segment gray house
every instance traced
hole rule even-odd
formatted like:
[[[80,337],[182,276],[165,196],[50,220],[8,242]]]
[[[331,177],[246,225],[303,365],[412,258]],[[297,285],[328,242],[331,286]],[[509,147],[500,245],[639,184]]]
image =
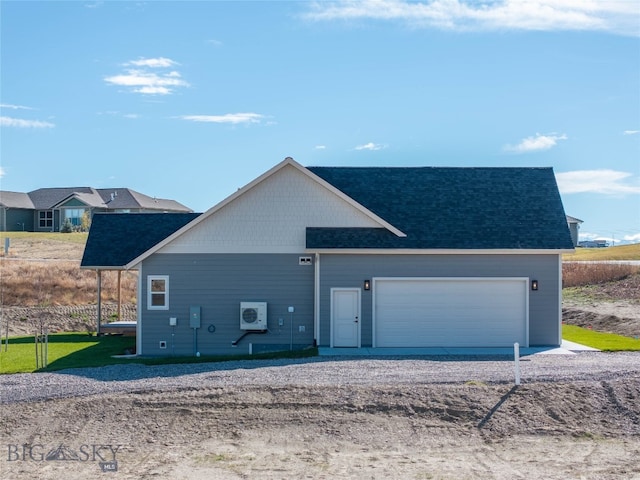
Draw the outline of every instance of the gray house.
[[[171,225],[165,238],[127,247],[118,244],[117,229],[106,225],[90,232],[82,267],[96,269],[135,269],[139,271],[137,338],[137,353],[149,356],[242,353],[306,347],[313,344],[328,347],[484,347],[560,345],[561,341],[561,254],[574,249],[553,171],[549,168],[409,168],[303,167],[289,157],[206,212]],[[117,222],[118,215],[103,215],[100,221]]]
[[[42,188],[28,193],[0,191],[0,231],[57,232],[66,221],[76,227],[81,225],[83,217],[87,212],[90,216],[98,212],[129,213],[192,212],[189,208],[173,200],[154,198],[127,188],[95,189],[91,187],[66,187],[64,188]]]

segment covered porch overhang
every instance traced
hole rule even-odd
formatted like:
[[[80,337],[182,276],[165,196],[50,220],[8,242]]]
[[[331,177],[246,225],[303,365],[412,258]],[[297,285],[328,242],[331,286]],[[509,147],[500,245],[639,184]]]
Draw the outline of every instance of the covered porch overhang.
[[[96,322],[96,335],[102,335],[106,333],[129,334],[135,334],[136,328],[135,322],[131,321],[123,321],[122,316],[122,274],[136,269],[129,269],[124,266],[85,267],[80,268],[95,270],[96,274],[96,303],[97,307]],[[116,297],[117,308],[116,311],[116,322],[103,323],[103,272],[117,272]]]

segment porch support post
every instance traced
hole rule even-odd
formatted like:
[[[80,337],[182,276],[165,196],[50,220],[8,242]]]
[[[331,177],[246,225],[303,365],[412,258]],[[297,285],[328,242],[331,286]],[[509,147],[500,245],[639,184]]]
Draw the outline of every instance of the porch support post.
[[[101,270],[97,270],[97,327],[96,331],[97,335],[100,335],[101,319],[102,315],[101,314],[101,283],[102,279]]]
[[[117,320],[120,321],[122,320],[121,315],[121,275],[122,271],[118,269],[117,284]]]

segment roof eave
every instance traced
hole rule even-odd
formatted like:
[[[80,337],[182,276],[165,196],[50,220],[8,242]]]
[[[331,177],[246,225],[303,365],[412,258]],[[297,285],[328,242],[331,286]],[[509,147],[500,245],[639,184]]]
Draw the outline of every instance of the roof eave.
[[[473,255],[484,255],[495,254],[506,255],[530,254],[546,255],[551,254],[555,255],[575,253],[575,249],[453,249],[412,249],[390,248],[306,248],[305,252],[309,253],[328,254],[391,254],[395,255],[399,254],[428,255],[460,255],[464,254]]]

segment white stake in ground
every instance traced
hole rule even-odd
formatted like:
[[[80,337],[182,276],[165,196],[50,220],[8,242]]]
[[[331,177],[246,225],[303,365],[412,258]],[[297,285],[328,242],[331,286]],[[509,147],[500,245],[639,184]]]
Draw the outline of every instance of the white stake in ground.
[[[520,367],[519,360],[520,356],[519,347],[519,343],[517,342],[515,343],[514,344],[514,354],[515,380],[515,384],[516,386],[520,385]]]

